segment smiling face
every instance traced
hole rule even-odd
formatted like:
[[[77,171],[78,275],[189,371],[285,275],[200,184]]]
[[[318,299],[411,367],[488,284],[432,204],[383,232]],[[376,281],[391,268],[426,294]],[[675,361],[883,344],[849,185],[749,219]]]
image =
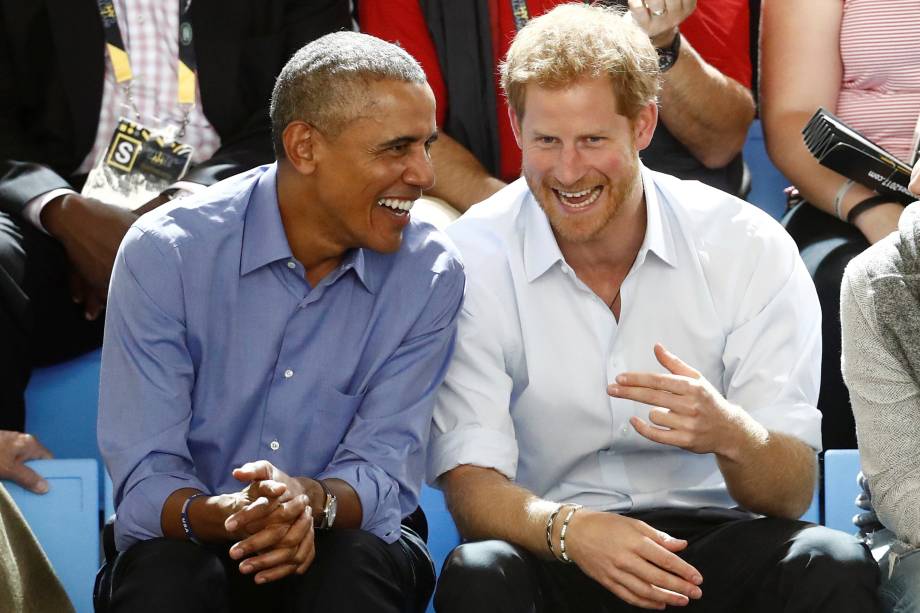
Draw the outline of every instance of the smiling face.
[[[391,80],[372,81],[365,92],[369,103],[360,117],[352,121],[335,137],[328,137],[314,129],[312,138],[313,170],[313,196],[324,219],[329,238],[344,248],[363,247],[387,254],[399,250],[403,230],[408,223],[413,202],[435,182],[428,148],[436,137],[434,97],[428,85]]]
[[[522,155],[523,174],[533,194],[547,216],[558,240],[576,243],[584,243],[596,238],[611,222],[622,207],[638,206],[641,199],[641,184],[637,152],[647,146],[653,132],[657,113],[653,103],[643,108],[633,121],[617,112],[617,104],[610,80],[605,77],[590,78],[584,77],[562,87],[548,88],[532,83],[526,86],[523,116],[520,120],[512,113],[512,124]]]

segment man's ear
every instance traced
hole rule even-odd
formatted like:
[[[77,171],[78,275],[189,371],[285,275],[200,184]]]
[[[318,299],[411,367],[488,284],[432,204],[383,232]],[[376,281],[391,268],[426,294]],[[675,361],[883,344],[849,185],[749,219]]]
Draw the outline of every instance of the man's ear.
[[[657,125],[658,113],[657,103],[651,101],[641,109],[632,123],[637,150],[644,150],[650,143]]]
[[[314,139],[318,135],[315,129],[310,124],[298,120],[288,124],[281,135],[287,160],[299,173],[307,175],[314,172],[316,165],[314,151],[315,144]]]
[[[522,149],[522,133],[520,125],[520,122],[516,113],[509,104],[508,109],[508,114],[515,140],[519,148]]]

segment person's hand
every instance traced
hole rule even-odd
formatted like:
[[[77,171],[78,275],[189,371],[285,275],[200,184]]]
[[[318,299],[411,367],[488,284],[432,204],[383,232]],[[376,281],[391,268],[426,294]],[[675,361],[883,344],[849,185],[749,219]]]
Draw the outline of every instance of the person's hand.
[[[275,581],[293,573],[304,574],[315,556],[312,511],[309,498],[298,480],[294,479],[267,461],[261,460],[256,462],[248,463],[233,471],[233,476],[240,481],[249,483],[241,494],[249,502],[226,519],[225,526],[228,532],[248,535],[230,548],[230,556],[236,560],[241,560],[239,567],[241,573],[246,574],[256,573],[254,578],[257,583]]]
[[[696,0],[628,0],[629,11],[633,19],[648,35],[656,47],[663,47],[670,44],[677,33],[679,25],[692,14],[696,7]]]
[[[37,459],[52,459],[52,453],[47,449],[32,435],[13,431],[0,430],[0,479],[8,479],[37,494],[45,494],[48,490],[48,483],[40,475],[24,464],[25,461]]]
[[[652,441],[681,448],[697,453],[714,453],[733,459],[742,445],[742,438],[746,431],[742,424],[749,420],[743,410],[727,401],[701,374],[668,351],[660,344],[656,344],[654,350],[657,359],[671,374],[627,372],[617,376],[616,383],[607,387],[611,396],[640,402],[654,407],[649,411],[649,423],[637,417],[630,418],[630,423],[639,434]]]
[[[692,599],[701,599],[702,592],[699,586],[703,580],[700,572],[675,554],[687,547],[687,541],[673,538],[641,521],[612,513],[590,511],[583,508],[573,516],[566,538],[568,555],[585,573],[628,604],[650,609],[663,609],[667,606],[685,606]]]

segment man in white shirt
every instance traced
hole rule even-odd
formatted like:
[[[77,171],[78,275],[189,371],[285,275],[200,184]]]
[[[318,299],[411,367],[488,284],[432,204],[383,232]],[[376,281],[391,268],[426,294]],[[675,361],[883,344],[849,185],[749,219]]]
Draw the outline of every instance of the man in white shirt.
[[[853,537],[796,520],[811,502],[820,445],[820,415],[816,409],[820,359],[820,313],[813,285],[789,236],[762,212],[715,189],[646,170],[638,159],[656,128],[657,59],[648,39],[630,19],[600,7],[562,5],[520,30],[502,67],[502,82],[512,108],[512,125],[523,154],[523,177],[474,209],[448,230],[464,256],[469,278],[455,356],[439,396],[431,434],[428,477],[440,483],[461,533],[471,542],[456,549],[444,567],[435,600],[438,611],[617,611],[687,605],[706,611],[875,611],[877,574],[867,551]],[[647,0],[650,16],[668,10],[664,1]]]

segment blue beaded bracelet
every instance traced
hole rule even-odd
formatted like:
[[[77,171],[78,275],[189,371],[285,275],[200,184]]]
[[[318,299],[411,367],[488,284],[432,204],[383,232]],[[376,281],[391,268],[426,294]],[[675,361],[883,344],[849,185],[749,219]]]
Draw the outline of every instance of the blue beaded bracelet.
[[[188,497],[184,502],[182,507],[180,516],[183,529],[188,540],[196,544],[202,544],[195,535],[191,527],[188,512],[191,502],[198,497],[207,496],[209,494],[201,493],[197,493]]]

